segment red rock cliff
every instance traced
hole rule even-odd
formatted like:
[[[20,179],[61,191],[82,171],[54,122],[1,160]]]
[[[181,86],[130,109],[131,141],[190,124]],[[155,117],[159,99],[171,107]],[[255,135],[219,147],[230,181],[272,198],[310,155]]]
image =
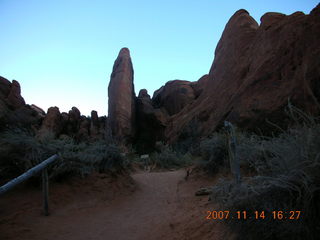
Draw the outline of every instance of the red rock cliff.
[[[135,104],[135,96],[133,80],[134,75],[129,49],[123,47],[120,52],[114,64],[112,72],[108,89],[109,100],[108,103],[108,117],[111,130],[114,137],[121,141],[125,141],[129,140],[134,136]]]
[[[308,15],[299,12],[289,15],[274,13],[268,13],[261,17],[260,27],[246,10],[239,10],[231,18],[227,24],[215,51],[215,58],[211,67],[204,91],[200,95],[194,102],[183,109],[171,119],[171,123],[166,130],[166,135],[172,142],[180,133],[195,117],[200,123],[202,135],[211,134],[225,119],[235,123],[241,127],[252,129],[266,127],[266,118],[277,123],[283,123],[283,110],[290,98],[293,103],[308,113],[319,113],[320,91],[320,47],[319,43],[320,35],[320,15],[319,6]]]

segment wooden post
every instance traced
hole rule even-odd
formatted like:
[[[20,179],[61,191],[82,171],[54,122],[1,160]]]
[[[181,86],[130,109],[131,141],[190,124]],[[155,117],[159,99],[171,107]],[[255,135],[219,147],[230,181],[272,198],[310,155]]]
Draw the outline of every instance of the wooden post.
[[[240,166],[239,160],[237,154],[237,144],[235,132],[233,125],[230,122],[226,121],[225,120],[224,124],[227,130],[228,134],[228,149],[229,155],[230,167],[231,171],[235,178],[236,183],[239,184],[241,183]]]
[[[49,215],[49,211],[48,198],[48,175],[47,168],[44,168],[42,172],[42,183],[43,199],[44,215],[47,216]]]
[[[25,181],[31,177],[36,175],[42,172],[42,181],[43,199],[44,215],[47,216],[49,215],[48,196],[48,174],[47,169],[48,165],[52,163],[57,160],[58,156],[59,155],[55,154],[39,164],[29,170],[18,177],[12,180],[4,185],[0,187],[0,196],[5,193],[12,189],[19,184]]]

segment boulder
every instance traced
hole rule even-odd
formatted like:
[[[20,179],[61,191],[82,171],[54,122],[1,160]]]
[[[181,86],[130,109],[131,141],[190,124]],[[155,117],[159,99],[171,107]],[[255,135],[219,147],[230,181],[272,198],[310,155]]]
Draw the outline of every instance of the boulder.
[[[126,48],[121,49],[117,58],[115,61],[108,88],[108,94],[109,98],[108,105],[108,115],[110,127],[112,131],[112,134],[117,140],[127,142],[134,137],[135,131],[134,127],[135,115],[135,97],[134,86],[133,82],[134,74],[129,50],[130,49]]]
[[[155,108],[164,108],[168,113],[171,116],[181,111],[185,106],[189,104],[195,99],[195,95],[194,91],[192,87],[192,83],[188,81],[176,80],[167,82],[164,86],[162,86],[159,90],[155,91],[152,100],[153,104]]]

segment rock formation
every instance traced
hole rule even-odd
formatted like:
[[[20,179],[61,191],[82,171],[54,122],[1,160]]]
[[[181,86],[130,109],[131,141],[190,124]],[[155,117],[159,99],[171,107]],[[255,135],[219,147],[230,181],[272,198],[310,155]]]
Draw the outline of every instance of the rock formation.
[[[113,136],[117,139],[121,141],[128,141],[134,137],[135,131],[134,127],[135,115],[135,96],[133,80],[133,76],[134,74],[129,50],[128,48],[121,49],[117,58],[115,61],[108,88],[109,101],[108,102],[108,115],[110,127],[112,131]]]
[[[91,114],[90,132],[90,135],[94,138],[99,138],[99,127],[100,125],[98,115],[96,111],[92,111]]]
[[[6,79],[0,76],[0,128],[11,125],[17,127],[31,127],[38,128],[40,123],[43,116],[36,111],[30,106],[26,104],[21,94],[20,84],[17,81],[13,80],[12,83]]]
[[[48,132],[52,132],[56,137],[60,134],[63,127],[61,119],[61,115],[58,107],[50,107],[48,110],[46,115],[43,121],[40,129],[38,135],[40,137],[44,137],[47,133]]]
[[[58,107],[50,107],[43,121],[40,129],[37,136],[42,137],[48,132],[52,132],[56,137],[63,136],[67,136],[72,138],[78,142],[83,141],[93,141],[98,140],[105,139],[106,121],[106,117],[98,117],[97,111],[92,111],[92,117],[88,118],[82,115],[81,114],[78,108],[74,107],[73,106],[69,113],[63,112],[61,114]]]
[[[69,111],[68,118],[67,126],[65,127],[67,135],[76,136],[79,130],[81,122],[81,114],[78,108],[74,107],[71,107],[73,108]]]
[[[109,101],[108,118],[104,117],[99,118],[97,112],[92,111],[91,118],[83,117],[77,108],[73,107],[68,113],[61,113],[57,107],[50,108],[44,118],[44,112],[39,107],[26,105],[22,97],[19,83],[15,79],[11,82],[4,78],[0,77],[0,127],[10,124],[26,126],[32,126],[40,130],[39,134],[43,133],[48,130],[53,132],[56,136],[67,135],[79,141],[90,140],[109,139],[110,134],[122,143],[130,143],[135,142],[140,152],[151,150],[157,141],[166,141],[173,142],[189,135],[204,136],[210,134],[223,125],[223,121],[228,120],[243,128],[253,130],[259,129],[266,132],[272,129],[266,119],[286,128],[290,123],[290,119],[285,118],[284,111],[289,99],[294,105],[311,114],[320,114],[320,49],[319,45],[320,33],[320,4],[309,15],[299,12],[288,15],[277,13],[267,13],[261,17],[260,25],[244,10],[237,11],[228,22],[215,51],[215,57],[209,72],[196,82],[176,80],[167,83],[155,92],[151,100],[147,90],[142,89],[135,98],[133,79],[133,69],[129,50],[125,48],[121,49],[113,67],[108,89]]]
[[[266,118],[278,124],[288,124],[284,119],[284,108],[287,104],[289,99],[297,106],[310,113],[319,113],[320,91],[320,49],[319,45],[320,33],[320,17],[319,6],[308,15],[298,12],[288,16],[276,13],[268,13],[262,16],[260,27],[246,10],[239,10],[231,18],[227,24],[215,52],[215,58],[211,67],[208,78],[203,91],[198,98],[171,118],[171,122],[166,130],[166,137],[172,141],[177,138],[186,126],[195,118],[200,122],[202,135],[209,134],[222,124],[224,120],[230,121],[243,128],[254,129],[258,128],[268,130],[269,125],[265,122]]]
[[[141,89],[136,101],[136,107],[137,111],[136,116],[136,137],[135,141],[138,152],[145,153],[150,151],[154,148],[156,141],[164,141],[164,132],[168,118],[169,117],[166,110],[154,107],[151,99],[146,89]]]
[[[81,141],[85,141],[89,140],[90,132],[89,133],[90,127],[90,120],[88,120],[85,116],[81,116],[80,121],[79,128],[77,132],[77,140]]]
[[[11,86],[10,91],[7,97],[8,104],[14,109],[19,109],[17,108],[21,107],[25,105],[25,102],[22,96],[21,95],[21,90],[19,82],[18,82],[15,80],[13,80]]]
[[[32,104],[29,106],[39,114],[39,116],[40,116],[44,118],[46,113],[45,112],[42,108],[39,107],[34,104]]]
[[[8,110],[8,105],[6,100],[8,95],[9,95],[10,91],[11,85],[10,81],[2,77],[0,77],[0,118],[4,118],[4,117],[7,113],[9,109]]]
[[[163,107],[168,113],[171,116],[179,112],[187,105],[192,102],[195,98],[195,94],[190,82],[188,81],[175,80],[167,82],[163,87],[156,91],[155,90],[152,100],[153,103],[156,108],[160,108]]]

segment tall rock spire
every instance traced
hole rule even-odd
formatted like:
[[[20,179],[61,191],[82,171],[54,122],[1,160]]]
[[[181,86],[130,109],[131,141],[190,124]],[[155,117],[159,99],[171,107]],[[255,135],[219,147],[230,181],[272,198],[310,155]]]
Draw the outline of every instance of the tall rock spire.
[[[135,104],[135,96],[133,80],[134,78],[134,73],[130,55],[130,52],[128,48],[122,48],[114,64],[112,73],[110,78],[110,82],[108,88],[108,94],[109,98],[108,105],[108,113],[109,123],[113,136],[117,139],[121,141],[125,141],[131,139],[134,135]]]

